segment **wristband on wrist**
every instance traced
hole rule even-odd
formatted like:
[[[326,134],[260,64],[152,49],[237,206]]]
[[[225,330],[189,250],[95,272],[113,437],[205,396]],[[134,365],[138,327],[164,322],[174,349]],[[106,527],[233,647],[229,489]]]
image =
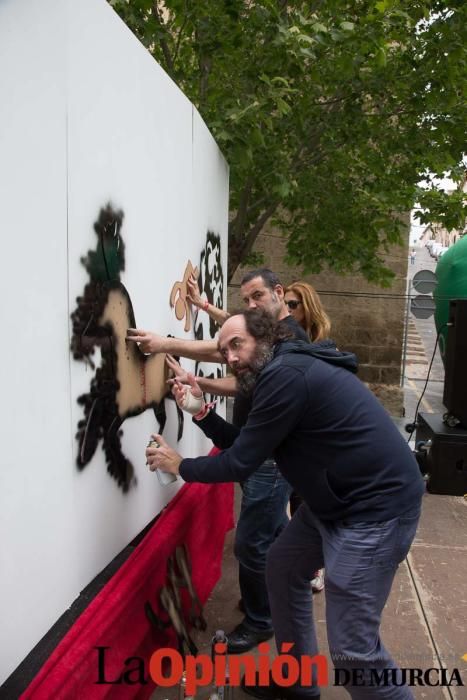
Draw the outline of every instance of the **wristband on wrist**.
[[[209,308],[210,304],[211,303],[207,300],[205,300],[202,306],[203,310],[207,312]]]
[[[206,417],[206,416],[216,404],[216,402],[212,402],[210,403],[206,403],[198,414],[197,414],[192,417],[197,421],[199,421]]]

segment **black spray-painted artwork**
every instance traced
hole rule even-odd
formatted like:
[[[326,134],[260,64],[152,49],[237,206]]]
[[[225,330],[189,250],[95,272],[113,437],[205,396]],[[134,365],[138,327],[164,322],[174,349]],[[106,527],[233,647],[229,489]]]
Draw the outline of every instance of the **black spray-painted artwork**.
[[[82,296],[77,298],[77,307],[72,314],[72,336],[71,347],[75,360],[86,360],[95,373],[91,381],[89,391],[78,398],[78,403],[84,407],[84,418],[78,422],[77,438],[79,446],[77,464],[81,470],[88,464],[102,439],[108,471],[125,493],[136,482],[133,465],[123,452],[121,444],[121,426],[126,418],[138,415],[148,409],[152,409],[159,424],[159,432],[163,431],[166,420],[164,398],[170,395],[167,383],[167,368],[164,354],[145,356],[135,343],[125,340],[127,328],[137,326],[129,294],[120,281],[120,274],[125,268],[124,245],[121,233],[124,212],[115,210],[108,204],[100,213],[93,227],[97,237],[97,247],[80,260],[90,277]],[[179,421],[178,440],[183,432],[183,414],[177,407]],[[96,368],[93,358],[96,348],[100,349],[100,365]]]
[[[220,236],[208,230],[205,246],[200,257],[199,274],[198,283],[201,295],[204,295],[211,304],[219,308],[223,308],[224,284],[224,276],[222,266]],[[194,327],[195,337],[198,340],[214,339],[218,330],[217,324],[210,318],[206,312],[199,310],[196,315]],[[212,365],[197,361],[195,371],[196,375],[214,378],[219,378],[223,376],[222,365],[217,366],[213,372]]]

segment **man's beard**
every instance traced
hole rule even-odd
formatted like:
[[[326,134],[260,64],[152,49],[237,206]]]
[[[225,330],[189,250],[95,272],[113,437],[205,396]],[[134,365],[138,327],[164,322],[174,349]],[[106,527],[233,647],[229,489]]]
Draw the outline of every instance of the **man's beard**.
[[[259,374],[268,362],[269,363],[273,356],[273,350],[271,345],[267,344],[257,344],[254,355],[251,361],[246,365],[239,365],[232,370],[240,390],[243,394],[248,395],[252,393],[256,383]],[[239,373],[238,370],[244,370]]]

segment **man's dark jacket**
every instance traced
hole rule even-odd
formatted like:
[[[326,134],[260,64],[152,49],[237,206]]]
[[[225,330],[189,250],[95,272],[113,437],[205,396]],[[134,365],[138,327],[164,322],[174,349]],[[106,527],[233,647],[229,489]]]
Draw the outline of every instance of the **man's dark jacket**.
[[[272,454],[285,478],[300,495],[316,516],[324,520],[372,521],[382,521],[397,517],[419,503],[424,487],[418,466],[406,442],[381,404],[355,375],[356,363],[354,354],[340,352],[324,344],[308,344],[298,341],[288,341],[276,344],[274,357],[260,373],[254,390],[252,408],[245,427],[238,429],[213,412],[197,423],[223,452],[216,456],[181,460],[180,473],[185,481],[212,482],[243,481]]]

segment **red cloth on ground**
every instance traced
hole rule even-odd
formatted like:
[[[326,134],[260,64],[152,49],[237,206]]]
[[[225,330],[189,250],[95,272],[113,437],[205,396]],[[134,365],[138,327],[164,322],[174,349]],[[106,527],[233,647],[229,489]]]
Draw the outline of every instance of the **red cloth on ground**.
[[[93,600],[61,641],[22,696],[20,700],[96,700],[109,697],[113,700],[144,699],[149,697],[155,686],[148,673],[148,660],[155,650],[164,647],[176,647],[176,636],[172,627],[162,631],[155,630],[146,619],[144,603],[149,600],[156,614],[162,612],[157,595],[166,581],[167,560],[182,542],[187,545],[192,567],[192,582],[203,606],[220,575],[225,533],[233,527],[233,484],[203,484],[193,483],[184,485],[168,505],[144,539],[108,583]],[[105,653],[105,676],[107,680],[116,680],[124,670],[135,669],[135,661],[125,668],[124,661],[129,657],[140,657],[144,659],[148,684],[98,685],[98,657],[97,646],[109,647]],[[133,672],[132,680],[139,676]]]

